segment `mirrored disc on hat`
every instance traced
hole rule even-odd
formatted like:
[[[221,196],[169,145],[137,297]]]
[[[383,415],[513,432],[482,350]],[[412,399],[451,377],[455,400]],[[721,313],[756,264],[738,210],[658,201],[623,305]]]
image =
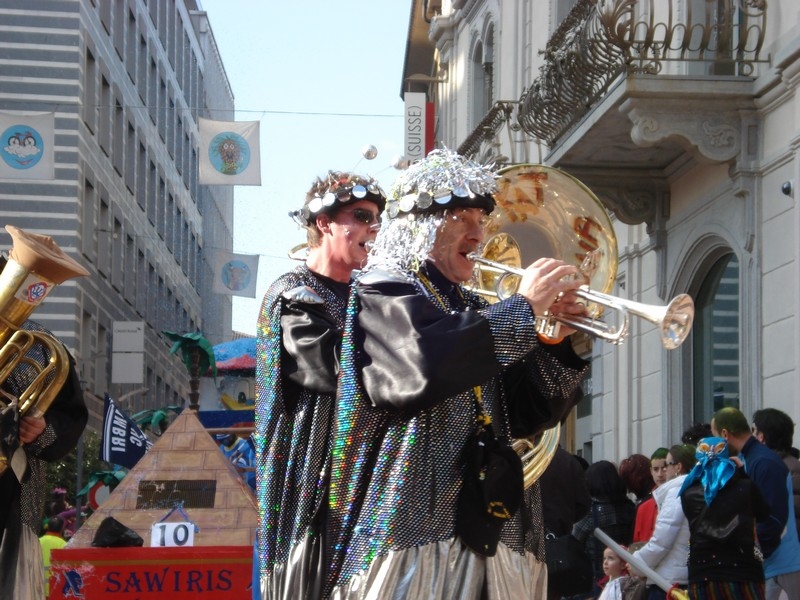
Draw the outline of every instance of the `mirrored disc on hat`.
[[[455,186],[452,191],[453,194],[461,198],[467,197],[471,195],[470,191],[465,184],[460,184],[462,185]]]
[[[322,199],[318,196],[310,201],[308,205],[308,209],[311,213],[315,213],[319,211],[322,207]]]
[[[418,208],[424,210],[428,208],[432,205],[433,201],[433,197],[427,192],[422,192],[424,193],[420,193],[418,198],[417,203]]]
[[[351,192],[353,197],[359,199],[363,199],[367,194],[367,188],[360,184],[353,187]]]
[[[399,203],[399,209],[407,212],[413,209],[416,203],[418,196],[417,194],[407,194],[400,199]]]
[[[437,204],[443,205],[449,203],[452,198],[452,194],[448,191],[443,192],[439,192],[435,195],[434,200]]]
[[[336,196],[332,193],[328,192],[323,196],[322,201],[322,205],[326,207],[330,207],[334,204],[336,200]]]

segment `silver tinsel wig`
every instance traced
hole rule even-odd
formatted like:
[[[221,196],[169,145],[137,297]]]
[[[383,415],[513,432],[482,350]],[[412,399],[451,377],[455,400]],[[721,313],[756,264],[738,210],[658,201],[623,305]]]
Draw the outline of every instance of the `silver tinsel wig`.
[[[426,259],[434,244],[438,228],[442,224],[446,210],[454,208],[480,208],[488,214],[493,210],[495,203],[492,195],[496,190],[496,175],[492,169],[464,157],[449,149],[438,149],[430,152],[426,158],[413,164],[399,176],[390,191],[385,210],[386,219],[376,239],[364,270],[381,269],[408,271],[416,271]]]

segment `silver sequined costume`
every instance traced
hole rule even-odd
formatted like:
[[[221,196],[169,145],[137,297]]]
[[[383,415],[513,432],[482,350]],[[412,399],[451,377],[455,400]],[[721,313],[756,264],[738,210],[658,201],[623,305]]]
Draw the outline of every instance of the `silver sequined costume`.
[[[325,492],[324,470],[328,452],[337,370],[337,364],[348,286],[317,275],[303,265],[278,278],[270,287],[264,298],[258,322],[256,383],[257,389],[256,423],[257,487],[260,515],[258,538],[262,600],[318,598],[325,568],[319,533],[324,522]]]
[[[327,591],[335,599],[368,598],[485,599],[534,598],[541,594],[545,572],[535,558],[527,505],[505,523],[496,556],[485,558],[468,549],[455,534],[457,504],[462,485],[462,451],[476,424],[478,388],[498,438],[505,444],[522,421],[530,432],[552,425],[569,412],[572,396],[588,365],[573,353],[569,341],[555,346],[540,344],[535,331],[533,313],[521,295],[490,306],[481,298],[449,282],[428,263],[424,280],[415,272],[375,269],[365,273],[353,288],[342,346],[342,361],[331,469],[328,542],[330,571]],[[522,373],[529,386],[511,391],[507,380],[512,369]]]

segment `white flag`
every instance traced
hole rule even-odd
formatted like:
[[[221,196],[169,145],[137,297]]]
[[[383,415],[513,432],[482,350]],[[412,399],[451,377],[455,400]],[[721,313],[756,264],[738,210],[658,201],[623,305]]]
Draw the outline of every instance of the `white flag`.
[[[15,114],[0,112],[0,179],[55,180],[54,137],[55,118],[53,113]]]
[[[217,121],[199,118],[200,147],[199,168],[199,183],[206,185],[261,185],[259,140],[260,121],[236,122]]]
[[[214,255],[214,282],[212,292],[254,298],[256,293],[256,289],[259,255],[252,255],[234,254],[217,249]]]

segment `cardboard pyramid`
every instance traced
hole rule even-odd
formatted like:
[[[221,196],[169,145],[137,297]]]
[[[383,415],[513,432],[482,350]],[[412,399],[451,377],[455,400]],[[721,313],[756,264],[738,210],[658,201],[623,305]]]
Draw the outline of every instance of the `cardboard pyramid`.
[[[70,540],[68,548],[90,547],[100,523],[110,515],[144,538],[144,547],[150,547],[151,529],[155,523],[185,521],[184,515],[197,526],[193,546],[253,546],[258,513],[255,495],[200,422],[195,411],[185,409],[120,483],[101,506],[91,515]]]

